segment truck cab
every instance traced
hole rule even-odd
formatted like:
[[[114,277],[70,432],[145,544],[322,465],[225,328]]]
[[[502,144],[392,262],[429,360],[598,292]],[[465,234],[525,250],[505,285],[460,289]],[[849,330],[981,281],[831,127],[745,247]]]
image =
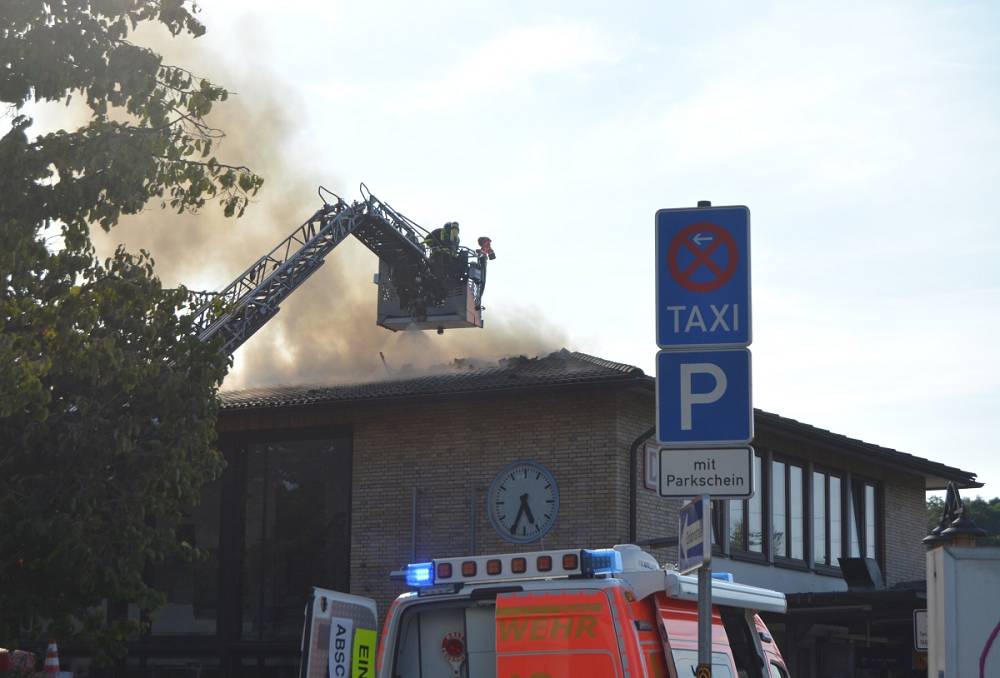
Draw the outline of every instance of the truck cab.
[[[577,549],[439,559],[410,565],[395,574],[415,590],[397,597],[386,616],[377,650],[374,641],[376,619],[374,601],[315,588],[306,611],[301,678],[568,678],[689,678],[697,666],[697,579],[660,566],[652,556],[633,545],[621,545],[608,549]],[[712,675],[716,678],[789,678],[785,663],[758,611],[785,612],[784,594],[714,578],[712,588]]]

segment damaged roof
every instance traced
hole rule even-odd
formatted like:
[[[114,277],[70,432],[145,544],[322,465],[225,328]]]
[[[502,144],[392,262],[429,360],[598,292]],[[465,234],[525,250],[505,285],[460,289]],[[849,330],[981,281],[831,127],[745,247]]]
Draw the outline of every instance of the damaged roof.
[[[334,386],[282,386],[255,388],[221,393],[221,409],[225,411],[268,409],[330,403],[362,402],[517,391],[595,385],[636,385],[653,392],[655,380],[636,367],[603,359],[584,353],[562,349],[547,355],[534,358],[519,356],[486,365],[458,360],[434,374]],[[924,475],[927,489],[944,489],[948,481],[955,481],[961,487],[981,487],[974,473],[850,437],[756,408],[754,420],[757,427],[799,436],[809,440],[834,446],[838,451],[918,472]]]
[[[439,373],[415,377],[326,387],[308,386],[276,386],[221,393],[223,410],[280,407],[321,403],[391,399],[539,388],[562,386],[631,382],[642,383],[648,379],[640,368],[610,361],[586,354],[562,349],[546,356],[531,358],[522,356],[504,359],[496,364],[485,366],[457,360]]]

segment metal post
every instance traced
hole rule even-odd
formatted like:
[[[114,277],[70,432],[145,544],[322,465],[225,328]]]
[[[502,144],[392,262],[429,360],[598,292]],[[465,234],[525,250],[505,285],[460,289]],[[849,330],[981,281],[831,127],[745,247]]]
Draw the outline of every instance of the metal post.
[[[701,500],[703,504],[703,541],[705,552],[705,563],[698,571],[698,655],[699,671],[696,675],[700,678],[711,678],[712,622],[711,581],[711,569],[710,565],[712,524],[711,513],[711,496],[702,494]],[[707,666],[707,673],[703,670]]]

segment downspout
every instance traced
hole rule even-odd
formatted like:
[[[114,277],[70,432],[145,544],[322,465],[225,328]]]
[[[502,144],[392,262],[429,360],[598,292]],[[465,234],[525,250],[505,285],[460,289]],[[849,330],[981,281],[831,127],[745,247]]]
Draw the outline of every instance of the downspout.
[[[653,426],[637,437],[632,443],[630,447],[630,486],[629,509],[629,538],[628,543],[635,544],[637,539],[637,483],[638,451],[640,447],[654,435],[657,427]]]

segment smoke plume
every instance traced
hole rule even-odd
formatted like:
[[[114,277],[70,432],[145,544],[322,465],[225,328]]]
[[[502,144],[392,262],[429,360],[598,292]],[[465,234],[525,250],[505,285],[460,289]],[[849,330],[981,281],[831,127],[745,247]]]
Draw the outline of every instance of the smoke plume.
[[[206,41],[211,37],[211,25],[208,36],[197,41],[166,36],[147,29],[135,38],[164,55],[164,62],[182,66],[227,87],[233,93],[227,101],[217,105],[208,122],[226,132],[217,155],[228,164],[246,165],[265,178],[264,186],[242,220],[226,219],[215,204],[208,205],[197,215],[179,215],[152,204],[141,214],[126,219],[108,235],[95,228],[94,238],[99,254],[107,254],[120,242],[130,250],[147,249],[156,260],[156,270],[165,286],[186,285],[189,289],[220,290],[260,256],[268,251],[321,206],[315,190],[320,182],[350,201],[358,197],[356,188],[338,185],[336,158],[321,166],[314,160],[287,152],[296,136],[296,114],[302,107],[291,90],[269,72],[258,42],[237,71],[212,54]],[[281,384],[332,384],[382,379],[407,373],[443,370],[458,357],[489,363],[510,355],[538,355],[564,346],[564,336],[528,313],[515,318],[486,317],[486,329],[448,330],[444,335],[415,331],[393,333],[375,325],[377,289],[372,280],[378,264],[375,256],[351,237],[328,256],[325,265],[282,304],[281,312],[237,351],[233,369],[223,386],[228,389]],[[421,215],[407,213],[419,222]]]

